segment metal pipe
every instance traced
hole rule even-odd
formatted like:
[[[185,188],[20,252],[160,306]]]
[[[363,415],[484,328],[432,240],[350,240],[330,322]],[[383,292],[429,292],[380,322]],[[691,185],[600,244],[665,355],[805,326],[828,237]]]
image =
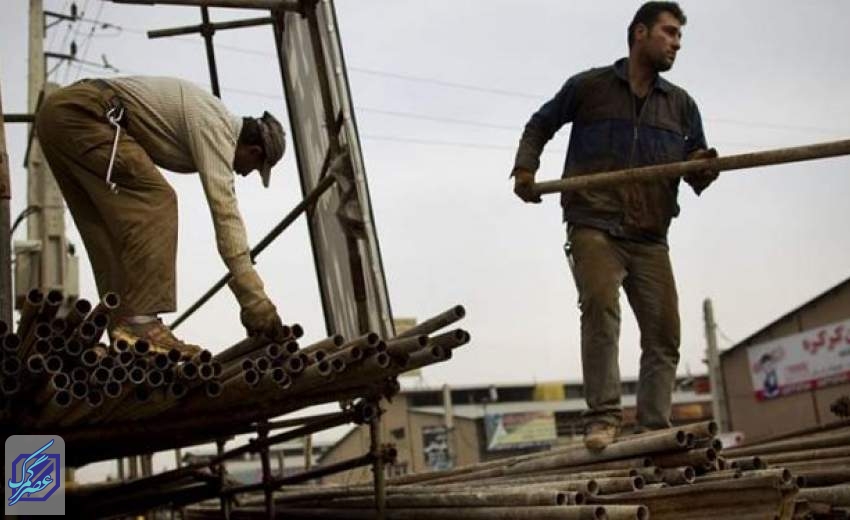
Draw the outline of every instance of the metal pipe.
[[[563,179],[534,183],[533,192],[538,195],[571,191],[606,188],[626,183],[643,182],[666,178],[674,178],[704,171],[726,171],[818,159],[850,154],[850,139],[829,142],[714,158],[680,162],[607,172],[568,177]]]
[[[248,337],[214,355],[213,359],[222,363],[226,363],[237,360],[255,351],[263,349],[274,340],[263,335],[257,335]]]
[[[75,300],[73,305],[69,309],[68,313],[64,316],[67,326],[67,333],[69,334],[78,326],[82,323],[85,318],[92,310],[92,305],[90,301],[86,299],[80,298]]]
[[[755,455],[762,455],[778,453],[788,451],[796,451],[813,449],[826,448],[850,444],[850,429],[845,429],[832,432],[826,434],[800,438],[794,438],[749,446],[743,446],[724,449],[724,454],[728,457],[737,457]]]
[[[22,339],[29,335],[31,325],[33,324],[36,317],[44,300],[44,295],[39,289],[35,288],[28,292],[24,301],[20,314],[20,318],[17,330],[17,333]]]
[[[345,471],[372,464],[374,457],[372,453],[368,453],[359,457],[324,466],[317,467],[313,469],[284,477],[272,479],[270,486],[276,488],[290,484],[304,482],[328,475]],[[233,487],[222,491],[222,496],[231,496],[237,494],[261,490],[265,485],[261,483]],[[369,518],[378,518],[373,516]]]
[[[223,22],[209,23],[207,25],[215,31],[251,27],[273,23],[271,17],[260,17]],[[148,31],[147,36],[151,39],[199,33],[202,33],[204,26],[199,24],[166,29]]]
[[[565,506],[509,507],[466,507],[462,508],[448,507],[387,509],[386,520],[541,520],[615,520],[626,519],[646,520],[649,515],[642,506],[630,506],[631,516],[612,516],[605,512],[613,506]],[[279,511],[282,518],[314,519],[340,519],[340,510],[331,508],[321,509],[286,508]],[[359,519],[372,520],[376,518],[371,510],[355,510],[346,511],[344,518],[351,520]]]
[[[817,459],[840,457],[846,457],[850,456],[850,445],[825,448],[795,451],[773,454],[764,455],[759,457],[752,457],[750,458],[758,459],[768,464],[777,464],[793,462],[802,462]],[[734,459],[734,462],[739,463],[740,469],[763,469],[763,467],[744,468],[740,466],[740,459]]]
[[[92,310],[86,318],[88,320],[99,314],[105,314],[110,315],[120,307],[121,300],[117,293],[107,292],[102,296],[100,301],[96,307]]]
[[[465,316],[465,308],[461,305],[457,305],[427,320],[397,336],[397,338],[402,338],[423,335],[428,335],[457,321],[461,319]]]
[[[35,119],[35,115],[26,113],[16,114],[8,113],[3,115],[3,123],[34,123]]]
[[[30,331],[30,328],[36,317],[44,300],[44,295],[39,289],[35,288],[28,292],[24,301],[20,314],[20,318],[17,330],[17,334],[22,338],[27,337]]]
[[[333,352],[337,350],[345,344],[345,340],[342,335],[336,334],[301,348],[300,351],[308,355],[317,350],[327,350]]]
[[[458,492],[419,494],[394,494],[387,497],[387,509],[410,508],[457,507],[471,508],[490,507],[522,507],[567,505],[569,501],[567,492],[552,490],[507,491],[496,490],[485,492]],[[315,507],[336,508],[374,508],[374,498],[369,496],[347,497],[330,501],[314,502]],[[572,493],[573,497],[580,494]],[[301,507],[306,506],[302,502]]]
[[[384,461],[381,455],[381,424],[380,419],[381,413],[378,403],[372,403],[380,412],[369,422],[370,440],[370,451],[369,455],[373,458],[372,470],[373,474],[375,516],[376,520],[384,520],[386,517],[386,483],[384,471]]]
[[[717,459],[717,454],[713,448],[703,448],[705,449],[692,450],[676,453],[666,453],[652,456],[653,463],[658,467],[667,468],[673,468],[683,466],[693,466],[700,467],[713,462]]]
[[[470,341],[470,334],[466,331],[462,329],[455,329],[455,330],[435,336],[430,337],[430,344],[441,347],[445,349],[453,349],[463,345]]]
[[[124,4],[153,5],[160,4],[165,5],[198,6],[232,8],[261,9],[292,11],[300,11],[301,7],[301,0],[111,0],[115,3]]]
[[[252,261],[302,214],[318,200],[336,181],[336,176],[328,175],[321,179],[309,194],[300,202],[251,250],[250,255]],[[228,272],[202,296],[169,325],[172,331],[189,317],[224,287],[233,276]],[[265,1],[282,3],[288,1],[298,4],[298,0],[267,0]]]
[[[667,484],[672,486],[689,484],[693,483],[696,475],[693,467],[689,466],[682,466],[684,467],[672,468],[667,468],[662,470],[662,480]]]
[[[218,78],[213,41],[213,36],[215,32],[215,27],[210,23],[208,6],[201,6],[202,23],[199,31],[202,35],[204,39],[205,47],[211,82],[211,86],[213,94],[216,98],[221,98],[220,88]]]

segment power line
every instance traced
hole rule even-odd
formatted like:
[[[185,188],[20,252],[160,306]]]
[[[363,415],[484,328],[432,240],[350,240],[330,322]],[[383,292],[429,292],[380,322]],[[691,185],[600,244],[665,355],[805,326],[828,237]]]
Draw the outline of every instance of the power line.
[[[363,74],[434,85],[444,87],[518,98],[541,100],[546,99],[547,95],[486,87],[482,86],[411,75],[352,66],[348,66],[348,70]],[[756,128],[770,128],[778,130],[795,131],[811,131],[839,135],[846,133],[845,130],[810,126],[790,125],[771,123],[764,123],[724,118],[705,118],[706,121]],[[277,59],[277,55],[267,51],[225,44],[216,44],[216,48],[233,52]],[[125,27],[112,24],[106,24],[111,28],[137,35],[146,37],[147,31],[141,29]],[[195,45],[202,45],[201,41],[194,38],[177,36],[176,40]]]
[[[101,15],[105,2],[100,2],[95,20],[92,24],[90,33],[83,45],[83,50],[81,56],[79,60],[81,62],[85,61],[88,51],[90,45],[92,41],[92,37],[97,29],[97,25]],[[81,71],[82,64],[80,64],[77,69],[75,79],[78,79]]]
[[[360,137],[366,139],[413,144],[454,147],[472,149],[501,150],[516,152],[516,146],[479,143],[462,142],[400,137],[396,136],[381,135],[361,134]],[[552,153],[565,154],[567,150],[561,149],[545,149],[542,153]]]

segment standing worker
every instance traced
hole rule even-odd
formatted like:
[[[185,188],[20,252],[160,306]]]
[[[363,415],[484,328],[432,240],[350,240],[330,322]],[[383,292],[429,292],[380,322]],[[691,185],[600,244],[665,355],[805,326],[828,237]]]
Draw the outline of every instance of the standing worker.
[[[599,451],[615,439],[622,421],[621,386],[618,362],[618,343],[620,327],[619,290],[623,287],[640,327],[641,353],[636,417],[639,431],[670,427],[671,398],[679,356],[680,330],[677,295],[668,252],[667,233],[671,219],[680,213],[677,201],[679,178],[563,193],[561,200],[567,229],[566,253],[575,279],[581,313],[581,348],[587,410],[585,414],[585,446]],[[560,91],[531,117],[522,135],[513,170],[514,191],[524,202],[541,202],[533,188],[542,148],[565,123],[573,122],[563,176],[567,177],[716,156],[716,151],[707,149],[698,107],[686,91],[658,75],[671,68],[681,44],[681,28],[687,20],[676,2],[652,2],[641,5],[628,28],[629,55],[611,65],[582,72],[568,79]],[[717,177],[717,172],[704,172],[684,177],[698,195]]]
[[[235,197],[234,172],[244,176],[258,169],[263,185],[268,187],[271,168],[283,157],[286,135],[280,123],[267,111],[259,118],[233,116],[219,99],[183,79],[155,77],[129,77],[82,80],[49,95],[39,111],[36,122],[39,141],[86,247],[100,296],[111,290],[122,296],[120,315],[114,316],[109,331],[113,339],[146,340],[157,350],[176,348],[189,357],[201,349],[177,339],[157,314],[176,311],[177,196],[156,166],[178,173],[198,172],[210,208],[219,252],[233,279],[228,283],[241,307],[241,320],[249,334],[266,333],[273,336],[283,327],[276,308],[264,291],[263,283],[252,265],[245,229]]]

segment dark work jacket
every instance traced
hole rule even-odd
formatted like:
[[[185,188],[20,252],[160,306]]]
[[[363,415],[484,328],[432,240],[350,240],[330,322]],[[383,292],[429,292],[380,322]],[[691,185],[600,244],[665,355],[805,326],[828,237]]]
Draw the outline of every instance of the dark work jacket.
[[[622,58],[611,66],[589,70],[571,77],[554,97],[540,108],[527,123],[519,145],[514,168],[536,173],[542,148],[564,124],[573,122],[563,176],[567,177],[685,160],[691,152],[707,147],[697,106],[686,91],[658,76],[639,113],[628,82],[627,58]],[[679,177],[643,183],[630,183],[607,189],[590,189],[564,193],[561,198],[564,220],[570,223],[604,229],[614,236],[636,240],[665,242],[671,219],[679,214],[677,199]]]

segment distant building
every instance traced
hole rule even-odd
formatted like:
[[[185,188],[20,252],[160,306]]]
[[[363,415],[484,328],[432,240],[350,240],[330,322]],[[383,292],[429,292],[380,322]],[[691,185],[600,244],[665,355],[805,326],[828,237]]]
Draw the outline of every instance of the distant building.
[[[778,318],[742,341],[721,353],[721,364],[731,429],[743,432],[747,442],[827,424],[838,419],[828,409],[839,396],[850,394],[850,279],[847,279],[809,301]]]
[[[305,457],[303,440],[299,439],[271,446],[269,451],[271,471],[274,477],[287,476],[305,471]],[[262,467],[259,453],[248,453],[241,457],[225,461],[225,467],[229,477],[244,484],[258,483],[262,481]],[[187,451],[182,457],[182,464],[186,465],[211,459],[215,457],[215,453]],[[318,441],[314,439],[312,443],[312,451],[311,466],[315,464],[327,449],[331,447],[330,443]]]
[[[382,441],[395,444],[398,454],[396,463],[386,469],[388,476],[397,476],[470,464],[545,449],[551,446],[578,441],[582,432],[581,411],[586,408],[582,384],[557,382],[540,384],[477,386],[451,388],[451,428],[447,428],[442,389],[420,389],[403,391],[388,403],[381,424]],[[711,420],[711,398],[707,375],[678,379],[673,398],[673,422],[677,424]],[[357,426],[330,448],[318,460],[319,466],[357,457],[369,451],[370,438],[367,426]],[[624,381],[623,385],[624,425],[627,429],[634,424],[637,381]],[[371,469],[367,467],[324,478],[324,482],[351,483],[371,479]]]

